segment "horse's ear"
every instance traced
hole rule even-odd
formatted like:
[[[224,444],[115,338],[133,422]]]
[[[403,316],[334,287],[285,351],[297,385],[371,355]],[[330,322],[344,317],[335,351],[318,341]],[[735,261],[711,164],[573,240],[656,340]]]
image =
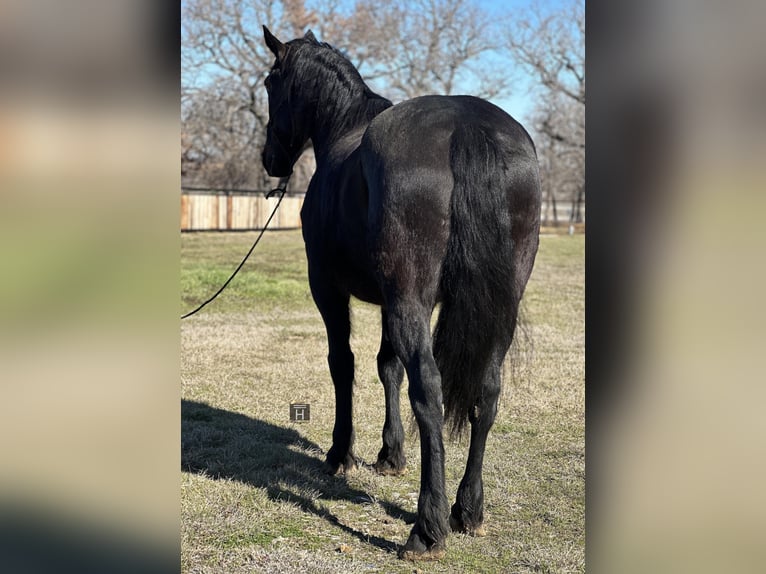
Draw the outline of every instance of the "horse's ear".
[[[318,42],[312,31],[310,29],[304,34],[304,39],[308,40],[314,43],[318,43]]]
[[[286,46],[273,35],[265,25],[263,25],[264,37],[267,46],[272,52],[276,56],[277,60],[282,60],[287,50]]]

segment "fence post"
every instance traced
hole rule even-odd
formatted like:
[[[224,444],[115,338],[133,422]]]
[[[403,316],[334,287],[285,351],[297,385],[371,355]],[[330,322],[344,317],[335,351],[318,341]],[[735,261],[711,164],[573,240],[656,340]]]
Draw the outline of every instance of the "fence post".
[[[190,226],[190,209],[189,200],[188,196],[182,193],[181,196],[181,230],[188,230]]]
[[[230,231],[233,227],[233,197],[231,191],[226,190],[226,229]]]

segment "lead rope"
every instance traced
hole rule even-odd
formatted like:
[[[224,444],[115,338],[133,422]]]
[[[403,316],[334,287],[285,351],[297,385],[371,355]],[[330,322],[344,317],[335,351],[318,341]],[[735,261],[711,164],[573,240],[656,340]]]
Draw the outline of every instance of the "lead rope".
[[[244,258],[224,284],[220,287],[216,293],[193,310],[181,316],[182,320],[195,314],[212,301],[226,288],[243,266],[251,254],[265,232],[279,207],[286,192],[287,184],[289,180],[289,176],[280,180],[280,184],[275,188],[271,190],[266,194],[266,199],[270,198],[277,193],[280,193],[277,203],[250,249]]]

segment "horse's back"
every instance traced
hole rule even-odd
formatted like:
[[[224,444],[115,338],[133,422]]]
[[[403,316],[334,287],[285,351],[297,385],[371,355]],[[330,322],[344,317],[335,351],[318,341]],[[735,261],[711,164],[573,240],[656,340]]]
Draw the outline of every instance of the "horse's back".
[[[375,117],[367,129],[365,145],[370,145],[379,153],[383,153],[392,159],[407,158],[414,160],[438,156],[448,157],[450,142],[457,128],[471,126],[482,131],[496,143],[502,146],[504,152],[512,156],[535,158],[534,144],[523,126],[502,109],[487,101],[473,96],[423,96],[402,102],[385,110]]]
[[[515,172],[516,179],[531,179],[530,183],[537,184],[537,159],[533,142],[524,127],[503,110],[487,101],[471,96],[425,96],[405,101],[385,110],[373,119],[366,131],[361,144],[361,156],[372,201],[385,201],[387,197],[375,198],[376,189],[385,194],[417,193],[433,200],[432,208],[448,214],[449,197],[454,181],[454,170],[462,168],[454,163],[455,152],[463,146],[468,156],[493,155],[506,170]],[[477,147],[477,135],[484,145]]]

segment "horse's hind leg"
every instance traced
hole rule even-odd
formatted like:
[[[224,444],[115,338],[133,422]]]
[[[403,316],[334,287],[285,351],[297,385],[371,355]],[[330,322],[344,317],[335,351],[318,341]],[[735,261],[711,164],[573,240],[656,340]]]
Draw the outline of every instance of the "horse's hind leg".
[[[392,346],[404,365],[408,375],[410,400],[420,432],[421,456],[421,479],[417,518],[407,542],[399,551],[399,557],[414,560],[439,559],[445,554],[445,542],[448,531],[448,519],[449,507],[445,494],[444,471],[444,449],[442,436],[443,418],[441,379],[431,348],[430,318],[432,307],[419,303],[406,303],[399,301],[389,309],[389,334]]]
[[[484,506],[482,469],[487,437],[496,415],[501,382],[502,363],[507,347],[505,347],[494,355],[482,385],[482,394],[469,416],[471,431],[469,452],[465,472],[458,489],[455,503],[452,507],[449,521],[452,531],[464,532],[477,536],[485,536],[484,523]]]
[[[325,324],[329,348],[328,362],[335,393],[335,422],[333,432],[333,444],[327,454],[326,460],[331,474],[338,474],[356,469],[356,463],[353,451],[354,435],[352,417],[352,402],[354,371],[354,357],[349,344],[350,331],[349,302],[348,296],[322,296],[318,298],[315,294],[315,299]]]
[[[395,352],[388,336],[388,320],[387,313],[383,309],[382,316],[382,333],[380,350],[377,356],[378,373],[384,388],[386,413],[382,436],[382,447],[379,453],[375,467],[376,471],[384,475],[400,475],[406,471],[406,459],[403,451],[404,433],[400,412],[400,389],[404,374],[404,367]]]

